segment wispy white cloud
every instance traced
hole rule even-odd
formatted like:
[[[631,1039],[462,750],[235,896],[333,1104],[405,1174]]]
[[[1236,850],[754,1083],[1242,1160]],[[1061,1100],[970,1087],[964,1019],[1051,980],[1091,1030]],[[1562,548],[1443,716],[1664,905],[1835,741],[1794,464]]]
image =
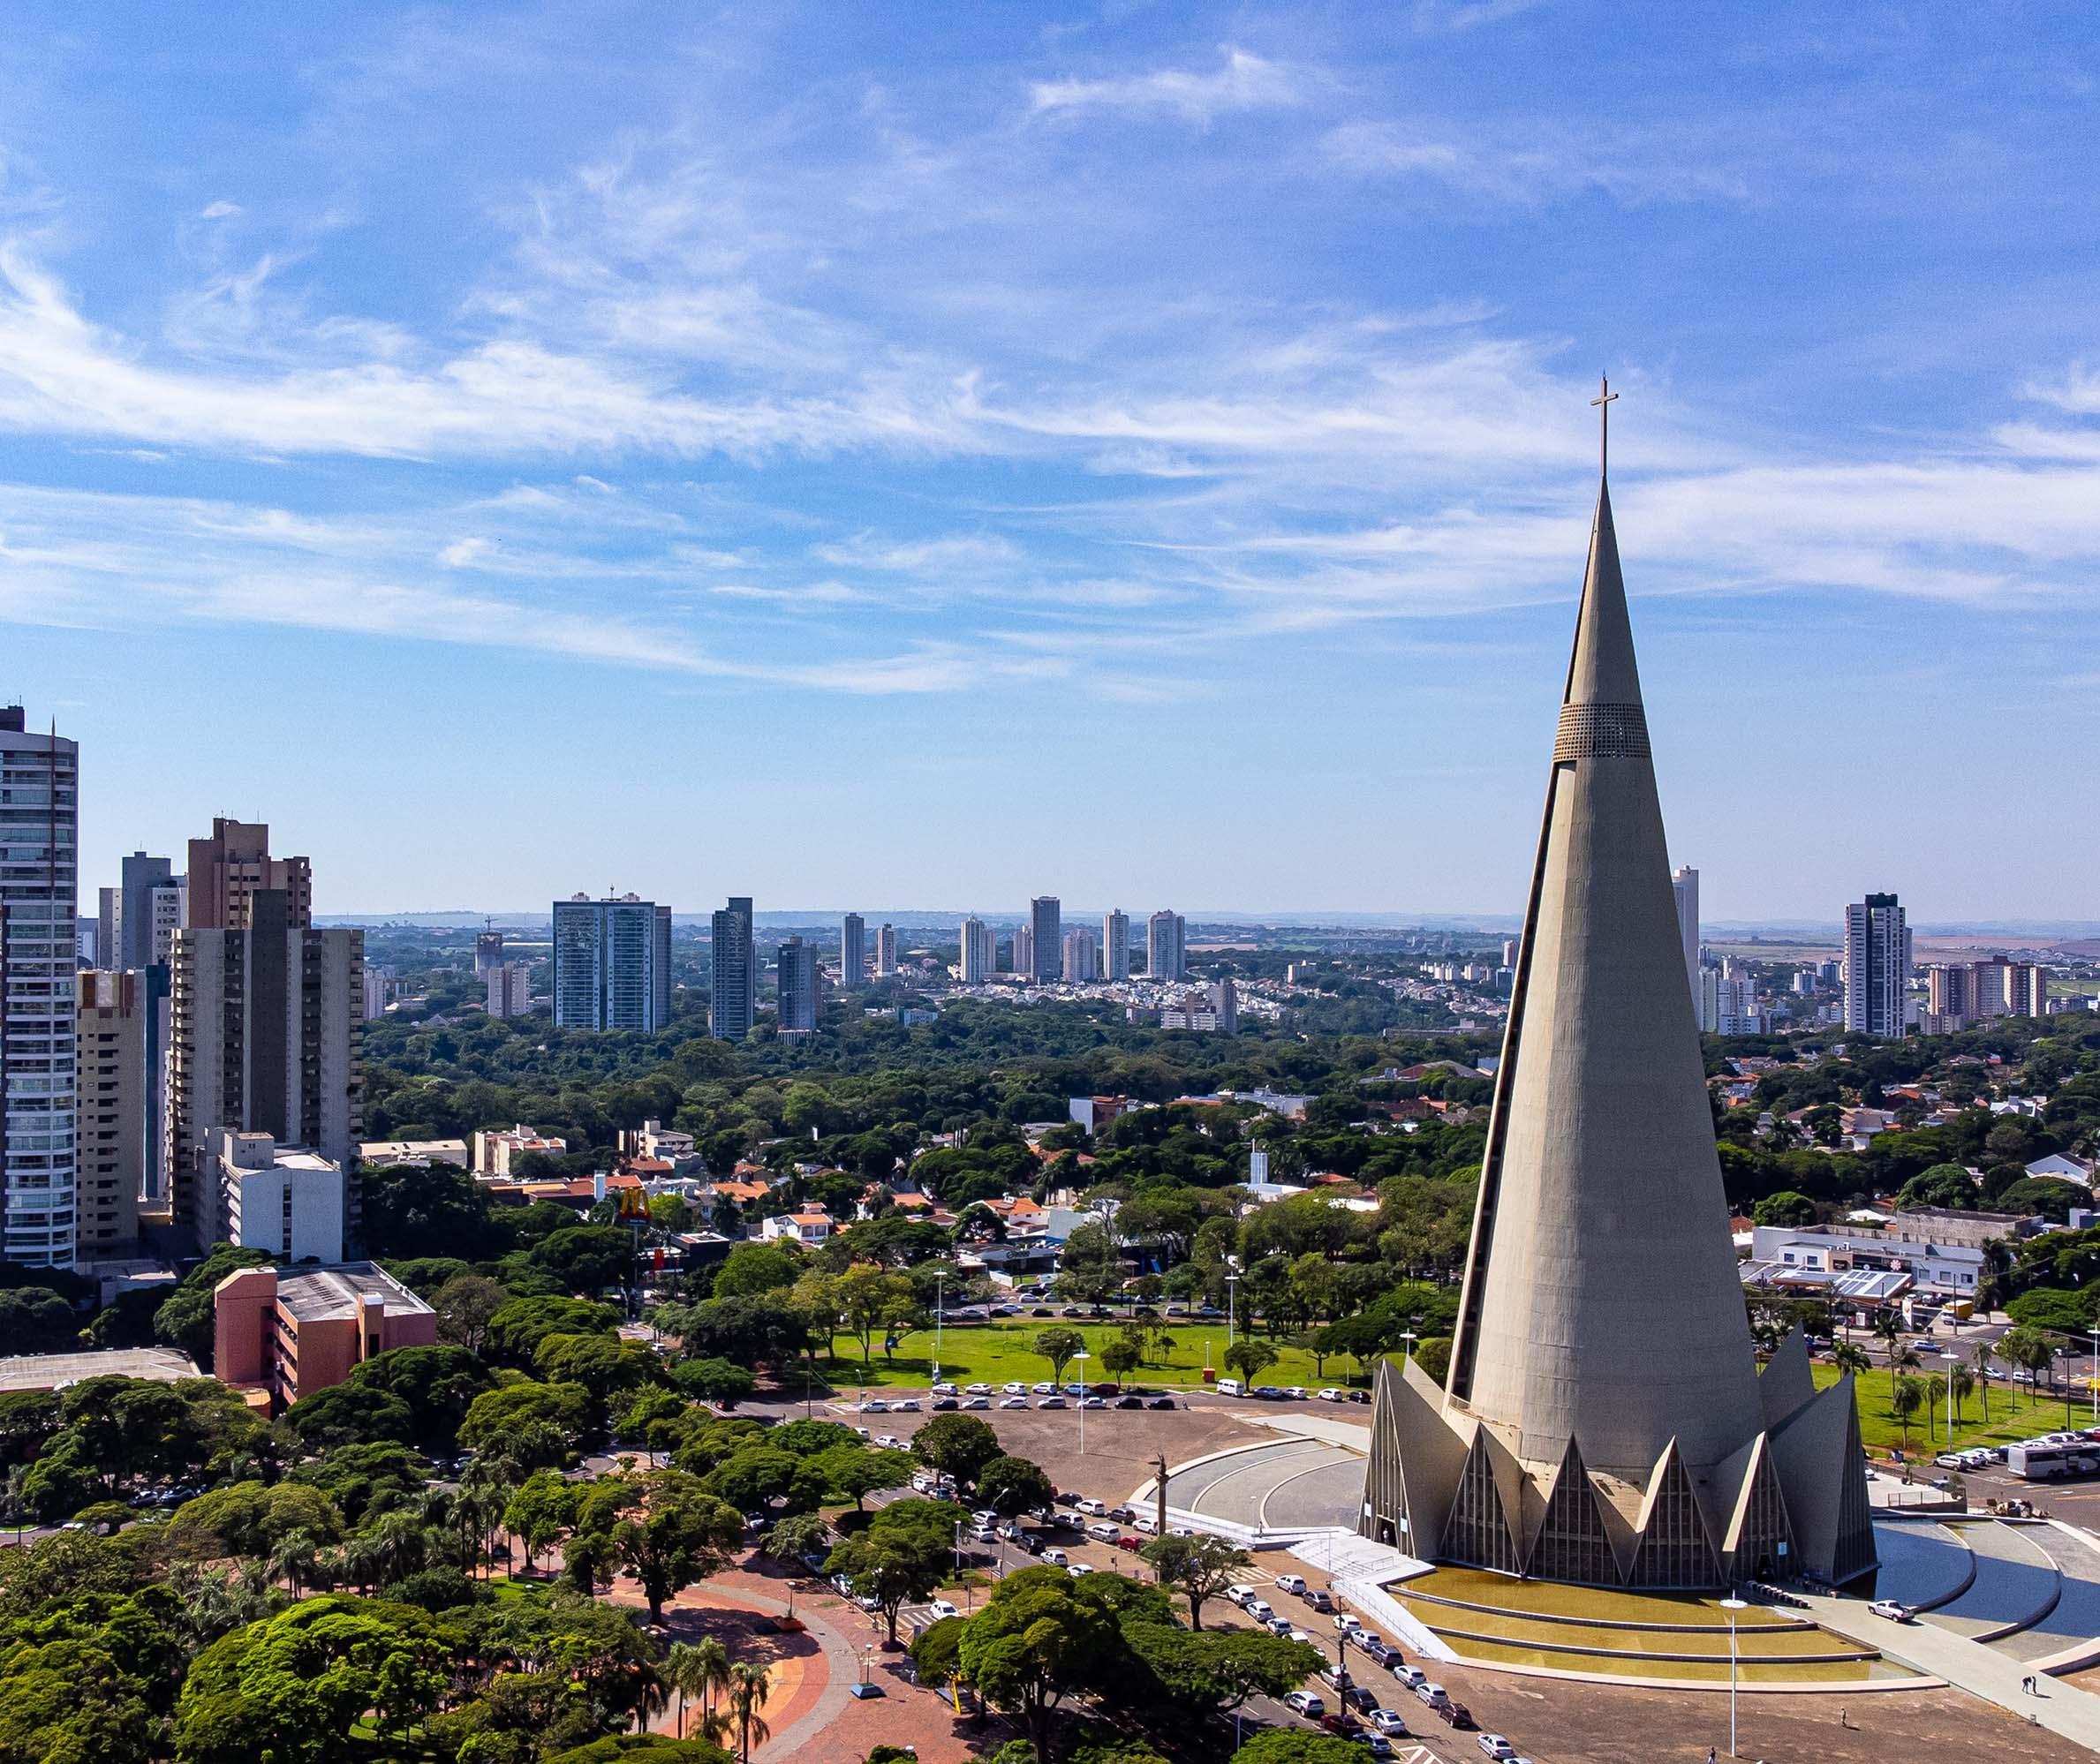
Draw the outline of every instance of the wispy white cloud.
[[[1749,192],[1746,179],[1734,170],[1705,162],[1680,138],[1611,142],[1561,132],[1558,136],[1516,142],[1495,139],[1477,125],[1463,132],[1448,124],[1424,119],[1361,119],[1339,125],[1325,135],[1320,147],[1328,162],[1343,170],[1367,177],[1426,180],[1501,204],[1533,205],[1595,188],[1627,204],[1745,200]]]
[[[1133,113],[1167,112],[1202,125],[1226,113],[1294,106],[1303,102],[1311,79],[1304,72],[1229,45],[1220,49],[1220,66],[1209,72],[1171,68],[1136,73],[1035,82],[1029,88],[1031,109],[1039,115],[1097,111]]]

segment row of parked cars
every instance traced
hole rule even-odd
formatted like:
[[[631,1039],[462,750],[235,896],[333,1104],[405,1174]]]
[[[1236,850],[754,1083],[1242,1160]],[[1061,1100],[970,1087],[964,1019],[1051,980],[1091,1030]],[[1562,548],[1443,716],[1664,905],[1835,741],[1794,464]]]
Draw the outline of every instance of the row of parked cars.
[[[1265,1384],[1250,1387],[1243,1381],[1228,1378],[1220,1380],[1216,1386],[1219,1395],[1272,1401],[1290,1400],[1296,1401],[1316,1400],[1333,1403],[1353,1403],[1368,1405],[1371,1399],[1370,1391],[1328,1387],[1313,1390],[1300,1386],[1280,1387]]]
[[[1283,1699],[1288,1707],[1328,1732],[1359,1743],[1373,1756],[1390,1755],[1390,1739],[1409,1732],[1399,1711],[1382,1707],[1375,1692],[1357,1683],[1341,1664],[1330,1662],[1318,1675],[1340,1704],[1332,1711],[1318,1691],[1299,1690]],[[1343,1612],[1334,1617],[1335,1627],[1362,1655],[1387,1670],[1397,1682],[1454,1730],[1469,1730],[1477,1727],[1469,1710],[1406,1659],[1401,1648],[1366,1628],[1354,1614]],[[1258,1587],[1237,1583],[1227,1589],[1226,1596],[1264,1627],[1291,1639],[1312,1641],[1311,1634],[1275,1611]],[[1333,1596],[1324,1589],[1309,1586],[1303,1576],[1288,1573],[1276,1576],[1272,1589],[1301,1601],[1311,1609],[1325,1615],[1335,1612]],[[1529,1764],[1503,1735],[1480,1732],[1477,1744],[1484,1755],[1502,1764]]]

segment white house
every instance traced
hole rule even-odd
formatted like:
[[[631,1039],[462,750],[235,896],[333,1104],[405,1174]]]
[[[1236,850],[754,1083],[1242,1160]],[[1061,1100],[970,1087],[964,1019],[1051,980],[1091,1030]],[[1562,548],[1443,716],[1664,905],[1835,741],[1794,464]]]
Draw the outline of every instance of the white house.
[[[835,1223],[821,1204],[810,1202],[796,1212],[770,1217],[762,1221],[760,1230],[761,1240],[770,1241],[788,1240],[807,1246],[820,1245],[827,1241],[835,1230]]]

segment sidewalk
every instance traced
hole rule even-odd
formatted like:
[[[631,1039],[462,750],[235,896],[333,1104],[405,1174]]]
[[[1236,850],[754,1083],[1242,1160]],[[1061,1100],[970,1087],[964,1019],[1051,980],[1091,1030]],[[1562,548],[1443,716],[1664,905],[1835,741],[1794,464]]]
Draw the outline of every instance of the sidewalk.
[[[2100,1753],[2100,1697],[2042,1675],[2038,1679],[2039,1695],[2028,1695],[2021,1685],[2036,1669],[1982,1644],[1926,1623],[1898,1624],[1872,1615],[1861,1601],[1812,1595],[1803,1599],[1815,1620],[1832,1632],[1877,1648],[1888,1656],[2040,1725],[2091,1752]]]

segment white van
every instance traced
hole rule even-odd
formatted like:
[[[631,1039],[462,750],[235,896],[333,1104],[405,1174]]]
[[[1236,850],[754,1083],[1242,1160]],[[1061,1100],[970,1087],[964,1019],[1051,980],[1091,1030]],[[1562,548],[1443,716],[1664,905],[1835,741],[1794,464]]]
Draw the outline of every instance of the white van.
[[[1245,1386],[1242,1380],[1229,1379],[1220,1379],[1215,1386],[1219,1394],[1237,1398],[1245,1396]]]
[[[1287,1573],[1276,1577],[1273,1583],[1276,1588],[1296,1596],[1303,1596],[1306,1590],[1306,1582],[1303,1577],[1296,1574]]]

